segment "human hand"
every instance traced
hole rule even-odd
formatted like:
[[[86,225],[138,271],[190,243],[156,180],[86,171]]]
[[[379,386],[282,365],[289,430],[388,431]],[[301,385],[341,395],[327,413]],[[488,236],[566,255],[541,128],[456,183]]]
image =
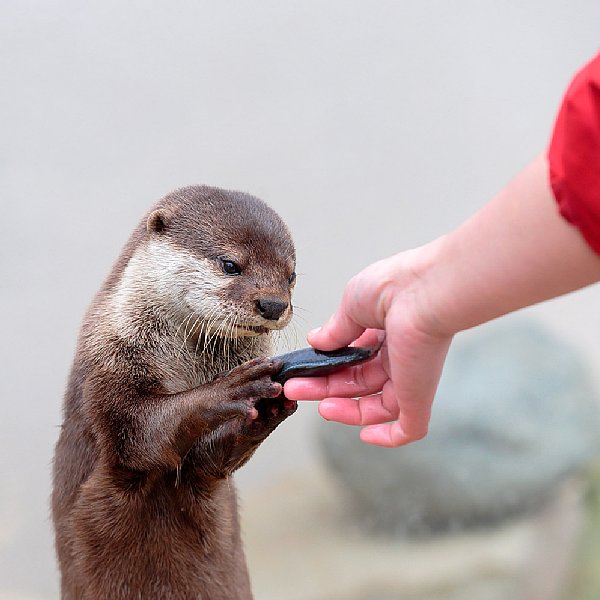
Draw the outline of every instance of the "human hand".
[[[364,427],[361,432],[362,441],[385,446],[398,446],[422,438],[427,431],[431,407],[449,345],[454,334],[516,310],[575,290],[600,280],[600,259],[577,229],[560,216],[548,180],[548,167],[545,154],[541,154],[495,197],[455,230],[420,248],[399,254],[370,265],[348,283],[337,311],[323,327],[309,334],[309,342],[318,349],[330,350],[351,344],[366,345],[385,335],[384,347],[373,361],[323,378],[291,379],[284,385],[287,398],[322,400],[318,411],[327,419]]]
[[[323,377],[290,379],[285,385],[285,394],[289,399],[320,400],[319,411],[324,418],[346,424],[363,426],[360,436],[364,442],[389,447],[400,446],[424,437],[427,432],[432,403],[452,335],[441,331],[427,312],[427,303],[419,273],[429,251],[425,248],[402,253],[371,265],[350,280],[346,287],[338,309],[325,325],[309,334],[308,343],[321,350],[332,350],[348,345],[365,346],[384,341],[380,352],[372,361]]]

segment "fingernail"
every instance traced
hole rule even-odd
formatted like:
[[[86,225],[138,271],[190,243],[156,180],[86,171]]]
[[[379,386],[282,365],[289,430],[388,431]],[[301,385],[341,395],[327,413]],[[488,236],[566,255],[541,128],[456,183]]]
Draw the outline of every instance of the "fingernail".
[[[320,332],[322,328],[323,327],[318,327],[314,329],[313,329],[308,332],[308,335],[309,337],[314,335]]]

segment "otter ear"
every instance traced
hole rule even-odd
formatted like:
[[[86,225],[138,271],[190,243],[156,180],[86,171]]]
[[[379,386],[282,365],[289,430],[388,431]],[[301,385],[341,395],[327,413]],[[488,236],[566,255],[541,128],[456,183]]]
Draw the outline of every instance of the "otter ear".
[[[169,220],[170,215],[163,209],[157,209],[150,213],[147,220],[147,231],[150,233],[156,232],[157,233],[161,233],[167,228]]]

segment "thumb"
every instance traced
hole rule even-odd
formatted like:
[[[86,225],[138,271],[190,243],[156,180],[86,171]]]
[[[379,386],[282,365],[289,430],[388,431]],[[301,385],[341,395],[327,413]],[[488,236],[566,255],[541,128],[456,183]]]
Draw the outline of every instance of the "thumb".
[[[361,335],[365,331],[365,327],[359,325],[353,321],[344,313],[338,311],[322,326],[309,332],[307,338],[309,343],[314,347],[320,350],[335,350],[347,346]]]
[[[369,267],[351,279],[346,286],[340,303],[335,313],[321,328],[311,331],[308,336],[309,343],[319,350],[334,350],[348,345],[362,335],[367,328],[376,329],[384,329],[385,314],[382,310],[383,304],[380,300],[382,296],[382,284],[388,279],[384,276],[388,270],[384,262],[380,261]]]
[[[347,286],[342,297],[340,304],[336,311],[322,327],[309,332],[308,337],[309,343],[318,349],[323,350],[333,350],[347,346],[361,335],[365,331],[366,327],[358,322],[352,313],[356,312],[354,304],[351,300],[357,295],[350,290],[354,287],[352,280]]]

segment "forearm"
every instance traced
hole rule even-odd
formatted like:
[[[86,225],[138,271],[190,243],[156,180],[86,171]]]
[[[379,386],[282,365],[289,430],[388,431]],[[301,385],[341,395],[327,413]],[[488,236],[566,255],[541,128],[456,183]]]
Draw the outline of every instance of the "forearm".
[[[507,313],[575,290],[600,280],[600,257],[591,250],[578,230],[560,216],[548,182],[546,159],[541,155],[525,169],[494,199],[456,230],[421,249],[424,258],[419,275],[418,296],[424,299],[428,325],[443,334],[452,334],[485,322]]]

